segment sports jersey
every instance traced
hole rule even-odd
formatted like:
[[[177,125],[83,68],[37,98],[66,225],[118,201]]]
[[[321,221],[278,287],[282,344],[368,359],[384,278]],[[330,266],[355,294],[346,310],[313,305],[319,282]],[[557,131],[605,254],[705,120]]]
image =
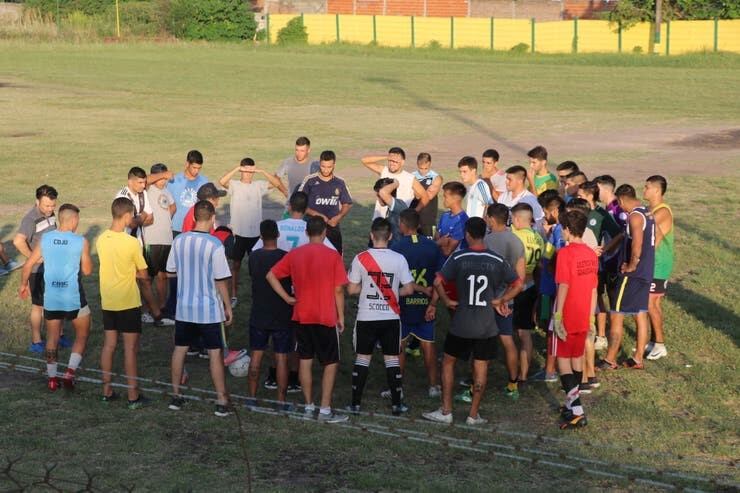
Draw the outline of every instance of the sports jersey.
[[[640,206],[635,208],[629,213],[623,245],[621,251],[619,265],[630,262],[632,251],[632,233],[629,223],[629,218],[633,215],[641,215],[642,223],[643,238],[639,260],[635,271],[623,274],[625,277],[643,280],[649,283],[653,280],[655,260],[655,223],[652,214],[644,207]]]
[[[516,195],[513,194],[508,190],[499,197],[498,202],[503,204],[510,208],[521,202],[529,204],[533,210],[533,218],[538,225],[544,218],[544,212],[537,200],[536,196],[527,190],[526,189]]]
[[[27,245],[31,251],[37,246],[45,233],[55,230],[57,226],[56,222],[56,218],[53,214],[48,217],[39,211],[38,207],[34,206],[22,219],[18,232],[25,237]],[[36,273],[43,264],[35,264],[32,268],[32,273]]]
[[[543,254],[544,248],[544,241],[540,235],[530,228],[517,229],[512,227],[512,233],[518,237],[524,246],[525,252],[526,273],[529,277],[537,266]]]
[[[465,211],[468,217],[485,217],[487,206],[493,203],[493,200],[490,189],[484,180],[479,178],[475,183],[467,187],[467,192],[465,197],[466,203]]]
[[[168,273],[177,274],[177,303],[175,319],[179,321],[203,324],[219,323],[225,320],[223,302],[216,286],[216,281],[229,279],[231,274],[223,245],[219,239],[208,233],[197,231],[191,231],[177,236],[173,241],[166,268]]]
[[[380,174],[380,178],[392,178],[398,181],[399,185],[396,190],[397,198],[403,201],[407,204],[411,203],[415,197],[413,189],[413,185],[415,181],[414,175],[406,170],[402,170],[395,174],[390,172],[387,166],[384,166]],[[382,217],[386,217],[387,206],[381,205],[380,201],[376,200],[373,218]]]
[[[167,188],[174,198],[176,206],[176,211],[172,218],[172,227],[174,231],[182,232],[182,223],[189,209],[198,201],[197,196],[198,189],[209,181],[206,177],[200,174],[191,180],[187,179],[182,171],[175,175],[172,180],[168,182]]]
[[[415,283],[423,287],[432,286],[436,274],[441,266],[443,260],[441,252],[435,242],[422,235],[404,236],[391,248],[402,255],[406,260]],[[424,323],[426,310],[429,304],[430,298],[423,293],[416,293],[401,298],[401,321],[405,324],[417,324]]]
[[[250,326],[265,330],[277,330],[286,329],[291,326],[291,308],[272,288],[266,280],[266,275],[275,264],[288,253],[280,249],[267,250],[261,248],[250,253],[248,263],[252,289],[252,304],[250,314]],[[287,293],[292,291],[290,279],[286,278],[280,281]]]
[[[562,321],[567,333],[580,333],[589,331],[589,321],[592,314],[591,307],[592,294],[598,283],[598,259],[596,253],[589,247],[583,243],[571,243],[558,251],[555,279],[558,284],[568,284],[568,291],[564,303],[562,313]]]
[[[149,214],[153,213],[146,191],[137,194],[131,191],[128,187],[125,187],[119,191],[114,198],[128,198],[134,205],[134,217],[138,216],[143,212]],[[144,243],[144,228],[139,226],[132,228],[126,227],[126,231],[138,239],[139,243],[143,245]]]
[[[566,244],[565,240],[563,236],[562,226],[558,223],[553,226],[545,242],[545,246],[542,257],[542,268],[540,272],[539,284],[538,289],[541,295],[556,296],[556,285],[553,270],[553,258]]]
[[[437,224],[438,208],[438,193],[429,202],[419,213],[420,219],[420,227],[423,228],[429,229]],[[436,171],[430,169],[425,176],[423,175],[417,170],[413,172],[414,179],[420,183],[422,187],[426,190],[432,185],[434,181],[439,175]],[[418,205],[419,199],[414,198],[409,207],[414,208]]]
[[[99,281],[102,309],[110,311],[121,311],[141,307],[141,298],[136,279],[137,271],[146,269],[147,265],[143,256],[143,250],[137,239],[125,232],[115,232],[111,230],[107,230],[98,237],[96,244],[100,267],[99,274]]]
[[[486,249],[482,250],[465,249],[453,253],[444,264],[439,274],[445,281],[455,281],[458,295],[458,305],[453,314],[449,332],[456,336],[471,339],[485,339],[498,335],[495,312],[491,303],[506,285],[516,282],[518,278],[512,267],[500,256]]]
[[[609,241],[621,233],[621,229],[611,215],[603,208],[597,205],[595,208],[590,211],[587,217],[587,226],[593,233],[598,243],[603,244]]]
[[[259,226],[263,216],[263,197],[269,193],[269,182],[262,180],[256,180],[248,183],[237,180],[231,180],[226,194],[230,197],[230,224],[234,235],[236,235],[247,238],[259,237]]]
[[[666,203],[661,203],[653,209],[652,213],[660,209],[667,209],[671,214],[671,222],[670,231],[663,234],[661,241],[655,249],[655,255],[654,278],[657,279],[668,280],[672,273],[674,261],[674,237],[673,214],[671,209]]]
[[[288,218],[277,222],[279,234],[277,241],[277,248],[286,252],[308,243],[309,239],[306,233],[306,221],[303,219]],[[254,244],[253,251],[263,248],[264,244],[261,238]],[[324,245],[335,250],[336,249],[329,240],[325,237]]]
[[[309,243],[309,244],[293,249],[271,268],[271,272],[279,279],[291,276],[296,300],[293,310],[292,320],[301,324],[317,324],[334,328],[337,323],[337,313],[335,301],[335,288],[347,284],[347,275],[340,255],[335,251],[321,244]]]
[[[399,240],[401,235],[399,231],[400,213],[408,208],[407,203],[397,198],[393,198],[393,202],[386,207],[386,217],[391,225],[392,237],[390,243],[391,246]]]
[[[296,191],[306,177],[310,174],[317,173],[320,168],[320,162],[317,160],[308,161],[301,163],[296,160],[294,155],[282,161],[281,165],[276,172],[276,176],[282,179],[287,177],[288,185],[288,197],[290,197],[294,191]],[[286,203],[288,206],[289,200]]]
[[[352,204],[352,199],[349,191],[345,183],[341,178],[334,176],[329,180],[325,181],[321,178],[319,173],[315,173],[307,176],[303,181],[299,187],[299,191],[305,192],[308,196],[308,208],[322,214],[330,219],[338,214],[344,204]]]
[[[354,284],[361,284],[361,291],[358,302],[357,321],[396,320],[400,318],[399,286],[414,282],[407,262],[403,255],[386,248],[371,248],[359,254],[353,259],[348,277],[349,281]]]
[[[70,231],[50,231],[41,238],[41,253],[45,261],[44,276],[44,308],[49,311],[72,311],[81,309],[80,272],[80,262],[85,238]]]
[[[534,182],[535,194],[539,195],[547,190],[558,190],[558,181],[556,176],[552,172],[548,172],[544,175],[534,175]]]
[[[464,210],[457,214],[453,214],[449,211],[443,213],[439,220],[438,229],[438,233],[440,237],[448,236],[453,239],[459,241],[458,249],[468,248],[465,238],[465,224],[469,218]]]
[[[619,200],[615,199],[608,204],[607,204],[605,208],[607,211],[618,224],[622,230],[626,227],[627,215],[622,209],[619,205],[618,201]]]
[[[174,204],[174,198],[170,192],[165,188],[160,189],[155,185],[150,185],[146,191],[147,199],[151,205],[154,220],[152,225],[144,226],[144,239],[146,245],[171,245],[173,237],[172,232],[172,217],[170,213],[170,205]]]
[[[195,229],[196,225],[196,221],[194,215],[194,205],[187,212],[182,222],[180,232],[189,232]],[[210,234],[214,235],[215,230],[218,226],[215,221],[210,231]]]

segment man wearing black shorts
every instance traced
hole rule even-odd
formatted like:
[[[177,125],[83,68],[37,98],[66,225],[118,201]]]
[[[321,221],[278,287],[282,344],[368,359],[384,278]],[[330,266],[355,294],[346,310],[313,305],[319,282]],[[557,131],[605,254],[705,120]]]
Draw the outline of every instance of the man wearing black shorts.
[[[473,355],[473,393],[470,411],[466,421],[467,425],[479,425],[488,422],[479,415],[479,409],[487,379],[488,361],[494,358],[498,330],[495,313],[506,316],[511,312],[508,305],[522,289],[522,282],[512,267],[500,256],[486,249],[484,239],[486,232],[486,223],[482,218],[469,218],[465,225],[465,237],[469,248],[455,252],[447,260],[436,279],[434,285],[440,297],[448,308],[454,311],[449,332],[445,341],[442,368],[442,407],[435,411],[422,414],[425,419],[445,423],[452,423],[452,393],[454,382],[454,367],[458,359],[467,360]],[[444,281],[455,281],[458,293],[458,301],[452,301],[444,290]]]

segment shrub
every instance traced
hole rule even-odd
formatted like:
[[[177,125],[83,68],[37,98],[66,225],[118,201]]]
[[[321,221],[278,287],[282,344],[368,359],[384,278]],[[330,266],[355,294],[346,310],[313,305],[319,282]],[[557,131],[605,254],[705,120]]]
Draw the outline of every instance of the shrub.
[[[427,48],[431,49],[432,50],[437,50],[442,49],[442,46],[440,42],[436,40],[432,40],[427,44]]]
[[[530,47],[527,43],[519,43],[511,48],[510,51],[513,53],[518,53],[516,54],[522,53],[526,53],[529,51]]]
[[[243,0],[172,0],[169,6],[167,26],[175,36],[188,39],[205,40],[235,40],[252,39],[256,31],[257,23],[253,14]]]
[[[302,17],[298,16],[289,20],[287,24],[283,28],[279,30],[277,37],[277,43],[282,45],[295,44],[308,44],[308,35]]]

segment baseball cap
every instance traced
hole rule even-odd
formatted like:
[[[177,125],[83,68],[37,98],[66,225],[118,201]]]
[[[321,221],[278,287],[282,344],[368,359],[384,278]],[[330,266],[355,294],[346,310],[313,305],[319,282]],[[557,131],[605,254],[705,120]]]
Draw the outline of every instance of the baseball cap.
[[[206,200],[212,198],[223,197],[227,194],[227,190],[219,190],[212,182],[208,182],[200,187],[198,190],[197,195],[198,200]]]
[[[168,169],[166,165],[162,163],[157,163],[153,165],[152,166],[150,172],[151,174],[155,174],[162,173],[168,171]]]

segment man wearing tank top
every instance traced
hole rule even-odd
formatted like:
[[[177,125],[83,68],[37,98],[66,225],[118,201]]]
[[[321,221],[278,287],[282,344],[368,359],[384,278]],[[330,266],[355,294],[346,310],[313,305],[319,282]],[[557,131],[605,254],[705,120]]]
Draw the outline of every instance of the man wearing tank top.
[[[418,203],[414,207],[418,212],[425,208],[429,202],[429,198],[421,184],[415,179],[413,174],[403,169],[405,161],[405,151],[399,147],[392,147],[388,152],[387,156],[369,156],[363,157],[361,161],[364,166],[376,174],[381,178],[391,178],[397,180],[399,184],[397,191],[397,199],[401,200],[407,204],[411,204],[414,199],[418,199]],[[387,207],[380,203],[380,201],[376,201],[373,217],[374,218],[387,216]],[[387,161],[387,165],[380,164],[383,161]]]
[[[656,234],[655,241],[655,262],[653,278],[650,288],[648,311],[649,322],[652,327],[651,342],[649,342],[645,350],[646,358],[650,360],[660,359],[668,354],[664,343],[663,320],[661,301],[666,292],[669,279],[673,269],[674,259],[674,238],[673,215],[671,208],[663,202],[663,197],[667,189],[667,181],[663,176],[654,175],[647,178],[643,196],[648,203],[654,218]]]

